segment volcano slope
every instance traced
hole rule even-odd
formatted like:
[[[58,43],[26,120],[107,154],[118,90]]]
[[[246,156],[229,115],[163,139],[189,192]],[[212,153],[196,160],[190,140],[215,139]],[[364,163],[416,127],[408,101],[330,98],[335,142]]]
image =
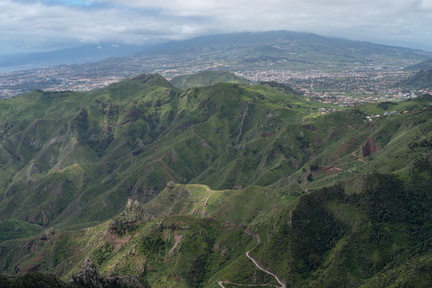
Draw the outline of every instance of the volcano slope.
[[[22,96],[1,101],[0,138],[1,188],[3,192],[0,204],[1,232],[0,258],[3,273],[20,275],[32,271],[51,272],[66,281],[79,274],[81,265],[89,256],[102,275],[135,275],[145,286],[206,287],[268,284],[280,286],[278,279],[288,287],[382,287],[402,283],[426,287],[431,284],[427,271],[431,268],[430,241],[431,122],[430,95],[425,95],[413,100],[392,104],[393,116],[366,117],[385,113],[386,105],[373,104],[323,115],[320,104],[305,101],[288,87],[273,84],[243,86],[236,84],[219,83],[212,86],[179,90],[157,74],[128,79],[103,89],[85,93],[35,91]],[[259,270],[247,254],[263,267]]]

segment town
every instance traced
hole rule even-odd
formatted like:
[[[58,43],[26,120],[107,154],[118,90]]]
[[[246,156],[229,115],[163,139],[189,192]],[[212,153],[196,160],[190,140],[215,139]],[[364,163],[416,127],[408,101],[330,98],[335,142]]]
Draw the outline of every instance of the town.
[[[0,74],[0,98],[7,98],[23,94],[35,89],[40,89],[46,91],[87,91],[105,87],[113,83],[118,82],[127,77],[133,77],[143,73],[158,73],[169,80],[176,76],[191,74],[206,70],[228,70],[239,76],[243,77],[253,83],[261,81],[274,81],[287,84],[302,93],[307,100],[348,107],[361,103],[388,101],[398,101],[426,93],[431,93],[431,89],[413,90],[397,87],[399,82],[411,76],[413,72],[406,72],[400,67],[383,67],[377,66],[348,68],[344,70],[318,69],[255,69],[233,70],[233,66],[226,63],[209,59],[195,59],[189,62],[182,60],[168,59],[146,59],[140,65],[133,58],[126,58],[122,66],[105,66],[108,64],[58,66],[58,67],[36,70],[26,70]]]
[[[254,82],[261,81],[272,81],[289,84],[295,89],[302,92],[307,100],[348,107],[363,103],[372,103],[386,101],[399,101],[427,93],[431,93],[432,89],[418,89],[414,90],[398,87],[397,84],[401,81],[411,76],[412,72],[406,72],[401,69],[376,67],[377,68],[361,69],[354,68],[343,71],[330,72],[319,70],[295,71],[268,70],[264,71],[236,71],[236,75],[241,76]]]

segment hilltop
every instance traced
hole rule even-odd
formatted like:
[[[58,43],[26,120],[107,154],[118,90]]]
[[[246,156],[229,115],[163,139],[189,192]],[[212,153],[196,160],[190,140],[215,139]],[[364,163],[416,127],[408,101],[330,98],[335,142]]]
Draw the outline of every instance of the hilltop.
[[[235,83],[223,83],[181,90],[158,74],[143,74],[92,92],[47,92],[36,90],[22,96],[0,101],[0,162],[2,166],[0,213],[1,221],[0,257],[2,273],[18,275],[36,271],[52,273],[63,280],[86,286],[84,275],[90,270],[100,285],[126,280],[141,286],[205,287],[268,284],[289,287],[383,287],[399,283],[427,288],[430,283],[427,274],[431,267],[430,240],[430,213],[432,110],[430,94],[396,103],[376,103],[345,109],[307,101],[289,86],[270,82],[245,86]]]
[[[169,81],[176,87],[182,89],[197,87],[211,86],[220,82],[227,83],[234,83],[246,85],[250,85],[250,82],[242,77],[236,76],[235,74],[225,71],[205,71],[198,73],[189,75],[179,76],[174,78]]]

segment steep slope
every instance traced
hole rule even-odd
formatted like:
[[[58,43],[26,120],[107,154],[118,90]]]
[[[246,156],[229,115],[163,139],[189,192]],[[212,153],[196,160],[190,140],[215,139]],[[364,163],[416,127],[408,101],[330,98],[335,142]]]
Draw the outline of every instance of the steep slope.
[[[213,189],[240,189],[253,185],[277,187],[283,189],[287,186],[300,193],[309,189],[323,187],[360,173],[375,171],[383,173],[406,170],[406,166],[417,154],[411,154],[408,145],[430,137],[429,121],[421,109],[429,103],[414,100],[401,103],[398,107],[410,109],[410,113],[378,118],[371,122],[366,118],[367,113],[359,110],[335,112],[321,117],[316,109],[322,104],[307,102],[282,87],[263,85],[242,86],[222,83],[212,86],[179,91],[159,75],[143,75],[91,93],[78,93],[64,92],[50,93],[35,91],[25,96],[2,101],[1,135],[3,172],[0,184],[4,192],[0,206],[0,214],[3,219],[23,221],[44,226],[66,226],[104,220],[116,214],[129,196],[145,203],[166,187],[166,182],[207,184]]]
[[[20,220],[45,226],[66,225],[102,220],[116,214],[128,196],[146,202],[163,189],[169,180],[181,183],[202,181],[217,188],[245,187],[254,183],[268,172],[274,164],[267,160],[267,153],[274,153],[265,140],[278,132],[288,119],[301,116],[303,112],[289,107],[313,108],[313,104],[308,104],[295,95],[281,93],[268,87],[259,86],[243,87],[233,84],[219,84],[209,87],[179,91],[159,75],[143,75],[91,93],[58,92],[54,93],[36,91],[24,96],[2,101],[1,139],[4,176],[1,180],[3,198],[0,204],[0,214],[3,218]],[[259,150],[263,147],[269,147],[256,157],[249,153],[246,158],[245,143],[251,142]],[[248,164],[236,176],[232,172],[242,164]],[[261,170],[254,173],[253,163],[261,163]],[[261,179],[259,183],[270,184],[274,179]],[[214,170],[219,171],[217,177],[210,177]]]
[[[306,195],[300,198],[295,209],[282,212],[274,227],[274,233],[267,242],[255,249],[252,254],[266,267],[270,267],[275,274],[282,275],[288,286],[297,287],[391,287],[396,284],[420,287],[428,287],[431,283],[426,271],[431,268],[429,244],[431,239],[430,228],[431,221],[427,206],[431,204],[429,183],[430,179],[430,152],[428,156],[417,162],[408,181],[404,182],[392,175],[372,174],[354,179],[356,187],[355,191],[350,184],[328,188]]]
[[[0,248],[1,259],[5,259],[6,269],[18,271],[39,270],[55,272],[66,280],[80,272],[81,262],[90,257],[98,267],[102,276],[132,274],[152,287],[172,286],[177,287],[215,287],[218,283],[226,287],[237,284],[258,286],[268,283],[272,285],[286,287],[390,287],[394,285],[414,285],[418,287],[430,287],[431,281],[428,272],[432,266],[430,248],[432,218],[429,212],[430,203],[432,153],[428,152],[413,165],[408,178],[404,181],[395,176],[375,173],[356,177],[342,184],[312,192],[297,199],[281,199],[277,191],[255,187],[234,191],[215,191],[201,185],[171,184],[145,205],[130,201],[122,214],[110,221],[85,230],[59,233],[45,233],[33,239],[1,243]]]
[[[126,124],[128,115],[120,115],[121,111],[133,111],[128,103],[139,90],[143,93],[169,95],[173,87],[164,79],[159,76],[146,76],[115,85],[106,90],[88,94],[63,92],[51,93],[36,91],[25,96],[3,102],[2,135],[3,158],[5,162],[2,186],[4,191],[1,212],[2,217],[16,217],[22,220],[46,226],[67,208],[76,210],[74,201],[80,201],[80,197],[84,197],[83,202],[87,202],[86,191],[91,190],[92,195],[99,195],[96,187],[101,186],[115,164],[106,165],[107,161],[124,157],[116,149],[122,148],[131,151],[134,144],[129,138],[116,139],[119,135],[127,135],[132,133],[130,125],[124,125],[118,130],[113,128],[120,120]],[[113,149],[108,149],[113,141]]]
[[[414,282],[414,277],[397,275],[404,268],[421,277],[429,266],[430,204],[432,115],[431,96],[427,95],[399,103],[379,103],[323,114],[318,109],[322,104],[305,101],[287,87],[273,83],[243,86],[237,84],[221,83],[206,87],[179,90],[159,75],[142,75],[89,93],[34,91],[24,96],[1,101],[0,132],[3,194],[0,203],[1,230],[0,261],[4,273],[17,274],[33,271],[51,272],[65,280],[80,274],[81,263],[90,257],[105,278],[111,275],[133,275],[152,286],[201,287],[228,286],[236,284],[260,285],[266,283],[298,287],[373,286],[397,281]],[[427,288],[427,279],[417,282]]]

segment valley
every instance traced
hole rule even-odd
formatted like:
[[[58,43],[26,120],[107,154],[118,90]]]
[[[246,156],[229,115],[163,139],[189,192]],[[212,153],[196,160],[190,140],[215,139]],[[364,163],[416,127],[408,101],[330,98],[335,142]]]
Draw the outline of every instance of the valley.
[[[324,287],[339,286],[372,287],[384,279],[392,284],[398,271],[409,265],[411,272],[398,281],[416,284],[429,258],[429,208],[430,155],[431,95],[425,95],[395,103],[373,103],[344,110],[333,105],[306,101],[290,87],[274,82],[258,84],[217,83],[209,86],[179,90],[157,73],[122,80],[103,89],[87,92],[45,92],[40,90],[0,101],[1,125],[2,197],[0,212],[3,230],[0,251],[2,273],[23,275],[36,271],[53,273],[65,281],[75,279],[74,285],[89,285],[84,275],[97,268],[100,286],[127,281],[126,287],[162,286],[185,287],[234,287],[236,282],[257,286],[267,283],[274,286],[305,287],[318,283]],[[369,120],[368,115],[382,114],[396,110],[396,115]],[[323,104],[336,112],[326,114],[319,112]]]
[[[432,98],[429,83],[430,72],[413,72],[403,68],[431,57],[427,52],[401,48],[331,39],[312,34],[284,32],[265,34],[248,33],[207,37],[164,44],[132,58],[115,58],[92,64],[65,66],[30,72],[18,72],[1,77],[2,85],[7,82],[9,91],[20,91],[19,95],[7,95],[0,103],[0,287],[131,287],[282,287],[432,287],[432,196]],[[20,88],[12,81],[22,81]]]

